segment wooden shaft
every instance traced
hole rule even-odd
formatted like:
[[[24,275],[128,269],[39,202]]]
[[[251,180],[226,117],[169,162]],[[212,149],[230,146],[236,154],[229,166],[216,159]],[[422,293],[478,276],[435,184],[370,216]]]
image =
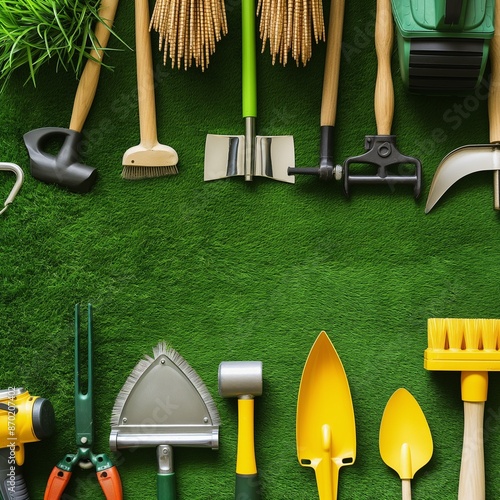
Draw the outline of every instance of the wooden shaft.
[[[409,479],[403,479],[402,482],[402,500],[411,500],[411,480]]]
[[[140,139],[141,145],[148,149],[152,148],[158,143],[157,134],[154,81],[153,65],[150,34],[149,29],[149,21],[150,17],[148,0],[135,0],[135,19],[136,41],[136,53],[137,75],[140,134]]]
[[[488,103],[490,136],[490,143],[495,143],[500,142],[500,59],[500,2],[495,2],[495,12],[494,16],[495,22],[495,26],[494,35],[490,43],[490,53],[491,75]],[[500,211],[500,171],[496,170],[493,172],[494,178],[494,208]]]
[[[394,95],[391,68],[391,57],[393,41],[393,24],[390,0],[377,0],[377,5],[375,31],[375,44],[377,56],[377,76],[375,90],[374,108],[378,135],[390,135],[394,111]]]
[[[485,480],[483,436],[484,402],[474,402],[464,401],[464,431],[462,457],[459,486],[458,500],[485,500]]]
[[[77,132],[81,132],[93,102],[97,87],[101,68],[101,64],[104,54],[104,49],[106,48],[110,35],[110,28],[112,27],[119,0],[102,0],[99,11],[99,16],[105,21],[106,25],[98,21],[95,28],[96,45],[100,50],[93,48],[90,53],[90,58],[87,62],[81,76],[75,97],[71,119],[69,128]]]
[[[343,26],[345,0],[332,0],[330,8],[325,65],[321,109],[321,126],[335,126],[337,104],[341,50]]]

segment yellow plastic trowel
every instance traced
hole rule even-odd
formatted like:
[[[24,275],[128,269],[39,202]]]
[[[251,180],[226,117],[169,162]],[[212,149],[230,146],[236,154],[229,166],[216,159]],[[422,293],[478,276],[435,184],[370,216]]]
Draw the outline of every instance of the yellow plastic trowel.
[[[402,481],[402,500],[411,500],[411,480],[419,469],[430,461],[433,451],[433,443],[431,433],[424,414],[418,403],[409,391],[400,387],[390,398],[385,408],[382,418],[379,437],[379,447],[381,456],[384,462],[398,473]]]
[[[352,400],[346,375],[339,357],[327,334],[323,331],[318,336],[312,347],[304,367],[299,390],[296,421],[296,436],[298,460],[301,465],[315,470],[319,496],[320,500],[335,500],[337,496],[339,469],[345,465],[351,465],[355,462],[356,448],[355,421]]]

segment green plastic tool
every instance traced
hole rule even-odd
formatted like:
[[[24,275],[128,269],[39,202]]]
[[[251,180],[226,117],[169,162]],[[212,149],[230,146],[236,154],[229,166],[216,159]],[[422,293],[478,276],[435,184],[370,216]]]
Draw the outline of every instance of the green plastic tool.
[[[392,9],[397,31],[398,52],[402,79],[409,90],[416,93],[435,94],[463,94],[475,89],[481,83],[488,58],[489,44],[494,32],[493,20],[494,0],[392,0]]]

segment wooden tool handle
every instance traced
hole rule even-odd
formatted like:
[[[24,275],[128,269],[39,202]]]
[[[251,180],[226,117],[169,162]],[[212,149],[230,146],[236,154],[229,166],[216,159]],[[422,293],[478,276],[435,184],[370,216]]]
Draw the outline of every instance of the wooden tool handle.
[[[81,132],[93,102],[97,87],[101,68],[101,64],[104,54],[104,50],[108,42],[118,4],[118,0],[102,0],[99,11],[99,16],[105,21],[106,25],[98,21],[95,28],[96,45],[99,49],[92,48],[89,57],[81,76],[75,97],[71,119],[69,128],[77,132]]]
[[[496,143],[500,142],[500,54],[500,2],[495,2],[495,13],[494,11],[495,26],[494,35],[490,43],[490,55],[491,75],[488,102],[490,137],[490,143]],[[500,211],[500,170],[494,170],[494,208]]]
[[[321,109],[321,126],[334,126],[336,117],[340,64],[345,0],[332,0],[330,8],[325,65]]]
[[[464,431],[462,457],[459,486],[458,500],[485,500],[485,473],[484,466],[483,433],[484,402],[474,402],[464,401]]]
[[[377,5],[375,29],[375,44],[377,56],[377,76],[375,90],[374,108],[378,135],[390,135],[394,111],[394,97],[392,76],[391,69],[391,57],[393,41],[393,24],[390,0],[377,0]]]
[[[412,496],[411,495],[411,480],[409,479],[403,479],[402,482],[402,500],[411,500]]]
[[[490,43],[490,55],[491,75],[488,102],[489,120],[490,136],[490,143],[500,142],[500,56],[500,2],[495,2],[495,28],[494,35]]]
[[[154,147],[157,143],[157,132],[155,102],[154,77],[150,34],[149,29],[149,23],[150,17],[148,0],[135,0],[135,19],[136,41],[136,53],[138,98],[141,145],[149,149]]]

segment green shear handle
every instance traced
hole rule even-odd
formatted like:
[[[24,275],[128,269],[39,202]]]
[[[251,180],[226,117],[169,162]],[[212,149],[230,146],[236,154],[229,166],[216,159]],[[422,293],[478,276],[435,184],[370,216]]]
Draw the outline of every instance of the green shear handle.
[[[82,391],[80,345],[79,330],[80,332],[79,306],[78,303],[75,307],[75,370],[74,375],[75,397],[76,444],[79,450],[74,454],[68,454],[54,467],[48,481],[43,500],[56,500],[60,499],[71,477],[73,469],[77,465],[83,469],[95,468],[98,480],[107,500],[122,500],[122,487],[120,478],[116,468],[105,454],[93,454],[92,447],[94,435],[93,430],[93,406],[92,402],[93,394],[92,367],[92,305],[88,304],[87,364],[87,388]]]

